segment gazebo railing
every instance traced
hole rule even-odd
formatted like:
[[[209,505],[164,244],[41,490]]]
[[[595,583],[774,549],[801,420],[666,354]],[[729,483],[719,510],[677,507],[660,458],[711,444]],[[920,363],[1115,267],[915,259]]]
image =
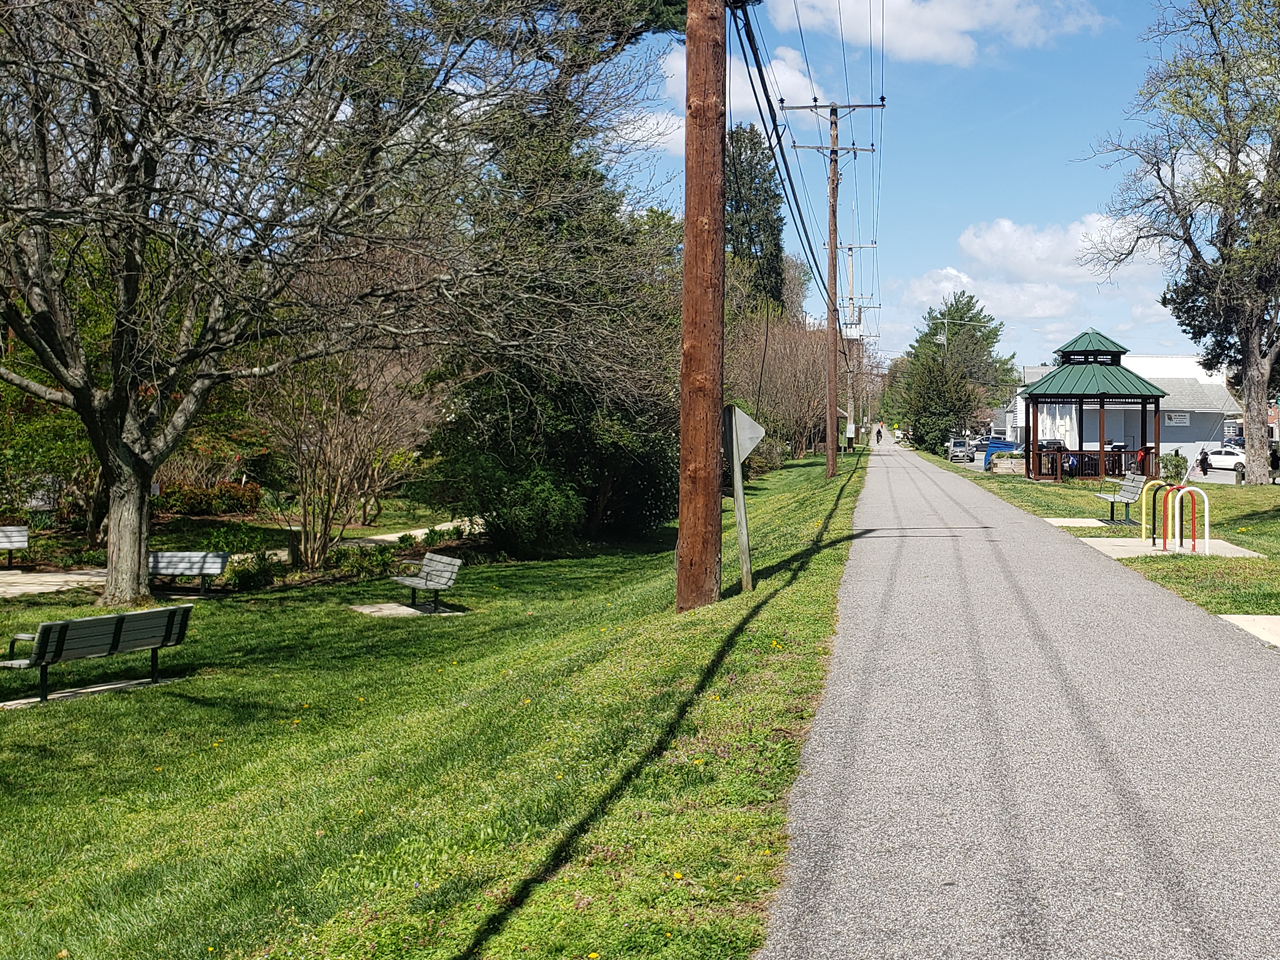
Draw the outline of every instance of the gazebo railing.
[[[1031,471],[1033,479],[1100,479],[1099,464],[1100,452],[1095,450],[1042,450],[1033,452],[1031,456]],[[1131,473],[1153,476],[1158,464],[1152,462],[1156,459],[1149,450],[1144,453],[1140,451],[1111,451],[1103,454],[1105,476],[1119,478]]]

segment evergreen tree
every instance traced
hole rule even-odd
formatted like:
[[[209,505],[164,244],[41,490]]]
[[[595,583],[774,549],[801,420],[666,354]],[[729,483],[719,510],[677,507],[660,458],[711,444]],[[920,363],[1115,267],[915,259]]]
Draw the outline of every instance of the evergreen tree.
[[[728,133],[725,166],[726,221],[725,227],[726,247],[729,256],[751,267],[751,291],[779,303],[783,301],[784,273],[782,234],[785,220],[782,214],[783,196],[777,180],[769,146],[760,130],[753,125],[736,124]]]
[[[924,316],[925,326],[906,354],[907,367],[901,378],[900,392],[903,417],[910,425],[917,447],[940,451],[950,435],[967,430],[979,409],[1004,400],[1018,380],[1012,356],[1002,357],[996,351],[1004,326],[987,313],[975,297],[961,290],[944,300],[940,309],[930,308]]]

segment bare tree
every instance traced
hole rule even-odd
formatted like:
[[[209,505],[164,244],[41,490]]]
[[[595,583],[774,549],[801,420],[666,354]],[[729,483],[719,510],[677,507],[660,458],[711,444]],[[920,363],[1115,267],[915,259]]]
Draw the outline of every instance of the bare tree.
[[[129,604],[148,595],[146,561],[149,483],[219,384],[267,377],[291,365],[383,339],[478,343],[509,350],[539,345],[519,321],[538,312],[528,275],[546,275],[548,264],[503,260],[501,252],[480,247],[462,199],[474,199],[498,148],[496,134],[507,115],[573,104],[580,136],[603,129],[644,85],[643,70],[605,72],[602,66],[644,28],[629,4],[553,3],[511,0],[475,5],[337,0],[321,5],[195,0],[16,0],[0,9],[0,222],[7,251],[0,263],[0,315],[25,347],[0,363],[0,380],[76,412],[84,424],[109,492],[108,574],[103,604]],[[548,339],[547,354],[565,366],[591,356],[580,329]],[[486,308],[504,289],[513,303],[505,315]],[[262,343],[276,344],[269,365],[256,362]],[[551,292],[551,304],[572,298],[574,290]]]
[[[1158,21],[1146,38],[1159,44],[1160,53],[1137,97],[1135,117],[1146,128],[1133,137],[1110,136],[1099,145],[1098,154],[1129,168],[1111,203],[1112,225],[1095,238],[1087,259],[1107,271],[1149,252],[1164,259],[1171,282],[1162,301],[1201,348],[1210,367],[1227,367],[1239,382],[1244,404],[1247,483],[1266,483],[1268,466],[1266,420],[1272,368],[1280,356],[1280,80],[1280,14],[1275,5],[1244,0],[1185,0],[1162,5]]]

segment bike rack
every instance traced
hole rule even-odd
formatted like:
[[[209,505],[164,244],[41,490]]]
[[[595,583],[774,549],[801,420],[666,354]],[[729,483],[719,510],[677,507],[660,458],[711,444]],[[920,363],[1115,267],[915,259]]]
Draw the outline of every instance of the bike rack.
[[[1162,541],[1161,548],[1166,553],[1168,549],[1169,506],[1168,499],[1171,494],[1179,494],[1185,487],[1181,485],[1169,485],[1163,490],[1162,505]],[[1176,531],[1177,536],[1181,535],[1180,526]],[[1175,498],[1175,511],[1177,501]]]
[[[1199,494],[1202,499],[1204,507],[1205,527],[1204,549],[1199,554],[1207,556],[1209,552],[1210,528],[1209,522],[1210,518],[1209,506],[1206,493],[1201,489],[1196,487],[1181,487],[1175,500],[1175,522],[1177,530],[1177,543],[1174,551],[1180,551],[1183,545],[1182,524],[1182,498],[1191,493],[1191,535],[1192,543],[1191,552],[1196,553],[1196,535],[1195,494]]]
[[[1154,523],[1156,508],[1155,499],[1160,490],[1174,485],[1159,479],[1152,479],[1145,484],[1140,497],[1143,511],[1141,533],[1141,538],[1146,540],[1147,520],[1147,503],[1146,496],[1147,490],[1152,488],[1151,503],[1151,545],[1155,547],[1156,535]]]

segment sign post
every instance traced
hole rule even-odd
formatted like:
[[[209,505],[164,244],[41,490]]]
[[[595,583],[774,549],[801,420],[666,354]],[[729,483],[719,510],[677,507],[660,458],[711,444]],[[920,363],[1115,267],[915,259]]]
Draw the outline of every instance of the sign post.
[[[753,591],[753,585],[742,469],[742,463],[765,435],[764,428],[735,406],[726,404],[723,413],[723,426],[724,448],[730,460],[733,479],[733,496],[743,591]]]

